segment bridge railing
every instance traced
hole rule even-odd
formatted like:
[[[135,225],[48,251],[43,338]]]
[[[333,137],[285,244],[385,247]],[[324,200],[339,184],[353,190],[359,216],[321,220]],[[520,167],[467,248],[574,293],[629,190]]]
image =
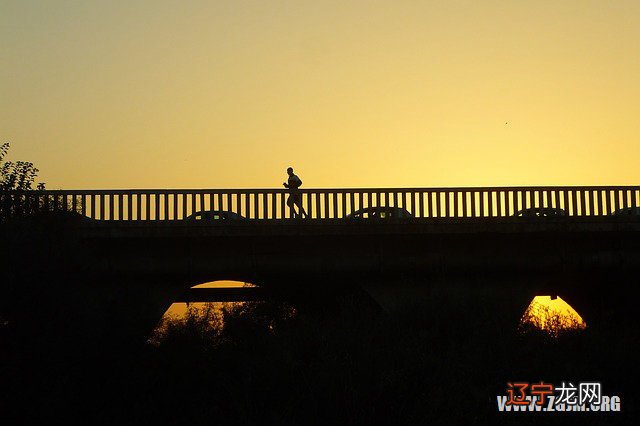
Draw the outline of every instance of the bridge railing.
[[[388,207],[402,209],[417,218],[480,218],[513,216],[526,209],[545,208],[560,209],[565,216],[605,216],[624,208],[640,206],[640,186],[602,186],[596,187],[574,186],[570,187],[484,187],[450,188],[377,188],[355,189],[300,189],[293,193],[285,189],[239,189],[105,190],[0,191],[0,217],[4,218],[42,211],[72,211],[97,220],[148,221],[183,220],[197,212],[206,211],[232,212],[244,218],[268,220],[288,219],[296,216],[288,202],[290,196],[296,197],[308,215],[301,220],[343,218],[363,209]],[[228,219],[238,218],[232,215]]]

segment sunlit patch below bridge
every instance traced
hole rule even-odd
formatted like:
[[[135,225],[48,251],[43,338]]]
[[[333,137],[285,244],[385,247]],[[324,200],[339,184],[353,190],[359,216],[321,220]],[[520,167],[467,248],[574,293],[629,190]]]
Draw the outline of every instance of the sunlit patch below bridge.
[[[559,296],[554,298],[550,296],[536,296],[529,305],[525,311],[520,321],[520,329],[523,331],[534,329],[540,330],[553,337],[557,337],[564,332],[582,330],[586,328],[586,324],[578,312]]]
[[[179,321],[187,319],[189,316],[196,317],[205,314],[208,318],[212,318],[215,324],[210,324],[215,327],[222,327],[223,310],[246,303],[241,301],[233,302],[217,302],[203,302],[183,303],[185,302],[172,303],[163,315],[153,333],[157,337],[162,336],[167,323],[170,321]],[[197,285],[190,288],[250,288],[257,287],[253,284],[245,282],[225,280],[218,280]]]

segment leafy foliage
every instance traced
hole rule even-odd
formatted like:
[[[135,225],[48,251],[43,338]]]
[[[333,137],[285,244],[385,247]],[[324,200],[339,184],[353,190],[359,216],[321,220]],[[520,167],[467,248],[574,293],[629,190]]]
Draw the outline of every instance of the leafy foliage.
[[[19,161],[13,162],[11,161],[3,162],[9,150],[11,144],[5,143],[0,146],[0,190],[30,190],[34,189],[39,190],[45,190],[45,184],[41,182],[36,184],[36,180],[39,170],[30,162]]]
[[[524,334],[530,333],[541,334],[554,338],[577,333],[585,329],[585,324],[577,317],[570,313],[562,313],[538,303],[532,303],[524,313],[519,325],[519,331]]]

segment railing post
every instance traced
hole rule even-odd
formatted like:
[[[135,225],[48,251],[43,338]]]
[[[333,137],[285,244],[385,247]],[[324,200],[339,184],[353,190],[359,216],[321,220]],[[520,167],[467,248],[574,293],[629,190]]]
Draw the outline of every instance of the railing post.
[[[277,193],[275,192],[270,192],[271,204],[271,219],[277,219]]]
[[[288,218],[290,215],[289,206],[288,208],[287,202],[289,194],[288,190],[284,189],[286,190],[282,190],[281,195],[280,206],[281,204],[281,218],[284,219]]]

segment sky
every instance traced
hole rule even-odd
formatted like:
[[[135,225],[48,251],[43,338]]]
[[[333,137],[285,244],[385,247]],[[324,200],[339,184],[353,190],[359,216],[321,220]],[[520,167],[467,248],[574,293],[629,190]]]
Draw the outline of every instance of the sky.
[[[0,0],[0,142],[11,142],[10,160],[33,161],[40,170],[40,178],[52,189],[204,188],[281,188],[287,166],[293,166],[307,188],[488,186],[495,185],[634,185],[640,182],[640,2],[636,0],[373,1],[153,0],[104,1]]]

